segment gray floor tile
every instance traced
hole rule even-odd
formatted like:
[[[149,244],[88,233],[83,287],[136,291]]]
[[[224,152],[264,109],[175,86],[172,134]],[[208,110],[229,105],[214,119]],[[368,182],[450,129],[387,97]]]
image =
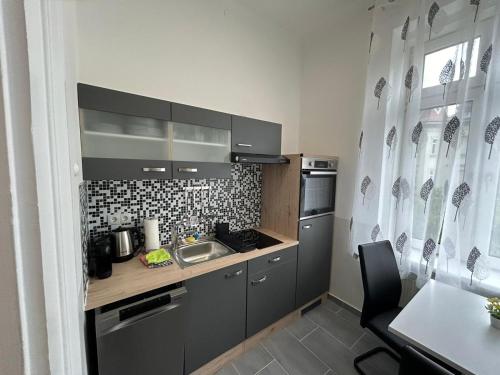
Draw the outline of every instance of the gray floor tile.
[[[263,349],[261,345],[259,345],[244,353],[233,362],[234,367],[236,368],[240,375],[253,375],[262,369],[270,363],[273,359],[267,351]]]
[[[316,375],[314,374],[322,375],[329,369],[320,360],[307,349],[291,334],[287,330],[282,330],[267,338],[263,343],[264,346],[281,365],[289,375]]]
[[[399,369],[399,364],[388,355],[385,353],[378,353],[371,357],[370,357],[359,363],[359,365],[363,372],[367,375],[398,375]]]
[[[341,305],[330,299],[327,299],[320,305],[331,311],[336,312],[340,311],[340,309],[342,309]]]
[[[312,331],[318,326],[306,317],[301,317],[301,318],[297,320],[289,326],[287,328],[292,334],[300,340],[301,339]]]
[[[258,375],[288,375],[278,363],[275,359],[270,364],[258,373]]]
[[[238,373],[231,363],[229,363],[219,370],[215,375],[238,375]]]
[[[338,310],[338,315],[354,324],[358,326],[360,325],[360,316],[355,314],[350,311],[347,310],[343,308],[339,311]]]
[[[360,363],[360,367],[365,371],[367,375],[398,375],[399,367],[398,363],[385,353],[378,353],[366,359]],[[359,355],[379,346],[387,347],[387,345],[368,331],[352,348],[354,355]]]
[[[335,313],[319,306],[306,314],[307,317],[337,338],[348,347],[350,347],[362,336],[363,332],[362,328],[354,324]]]
[[[389,348],[385,343],[370,332],[366,330],[364,335],[354,345],[351,349],[356,355],[358,355],[368,351],[376,347],[381,346]]]
[[[320,328],[312,333],[301,342],[308,348],[321,360],[332,369],[336,374],[349,375],[358,375],[353,366],[354,354],[343,344]]]

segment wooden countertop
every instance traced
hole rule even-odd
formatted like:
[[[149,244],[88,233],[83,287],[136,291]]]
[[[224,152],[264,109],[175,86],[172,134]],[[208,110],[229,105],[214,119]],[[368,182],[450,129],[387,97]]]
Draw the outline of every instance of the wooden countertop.
[[[296,245],[299,242],[267,229],[260,228],[258,230],[281,241],[283,243],[260,250],[254,250],[244,253],[237,253],[217,259],[182,269],[176,262],[163,268],[149,269],[142,264],[139,259],[135,258],[123,263],[114,263],[112,276],[102,280],[91,278],[88,287],[85,307],[86,311],[114,302],[174,283],[186,280],[194,277],[258,257]]]

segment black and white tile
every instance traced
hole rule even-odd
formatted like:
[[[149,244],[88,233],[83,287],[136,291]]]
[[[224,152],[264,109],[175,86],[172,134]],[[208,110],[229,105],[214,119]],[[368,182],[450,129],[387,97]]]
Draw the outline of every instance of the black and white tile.
[[[202,221],[196,229],[203,234],[211,233],[216,222],[229,222],[231,230],[236,230],[254,227],[260,225],[261,190],[262,182],[261,165],[252,165],[232,164],[231,179],[197,180],[125,180],[115,181],[111,180],[85,181],[88,203],[88,218],[89,240],[95,239],[112,229],[108,222],[108,215],[120,212],[125,212],[131,216],[134,225],[142,226],[144,218],[154,217],[158,218],[160,229],[160,240],[163,245],[170,241],[170,231],[175,222],[180,222],[185,216],[196,216]],[[195,186],[195,191],[188,191]]]
[[[88,282],[88,248],[90,236],[89,234],[88,217],[88,206],[86,185],[85,181],[79,184],[80,209],[81,239],[82,256],[83,278],[83,282],[84,294],[85,294]]]

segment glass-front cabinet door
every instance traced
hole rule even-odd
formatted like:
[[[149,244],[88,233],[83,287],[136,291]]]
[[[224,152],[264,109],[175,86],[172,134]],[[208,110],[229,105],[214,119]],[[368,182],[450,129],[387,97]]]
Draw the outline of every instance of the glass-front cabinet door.
[[[97,158],[135,159],[158,160],[169,160],[168,122],[157,119],[125,115],[86,109],[80,109],[82,157]]]
[[[230,163],[231,139],[230,129],[222,129],[188,124],[176,123],[169,123],[172,128],[172,144],[171,148],[172,154],[172,160],[183,161],[191,161]]]

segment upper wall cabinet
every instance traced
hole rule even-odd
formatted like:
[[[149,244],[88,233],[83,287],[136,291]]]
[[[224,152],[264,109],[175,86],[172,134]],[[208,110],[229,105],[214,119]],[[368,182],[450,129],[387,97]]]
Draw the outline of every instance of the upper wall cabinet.
[[[171,154],[169,138],[168,123],[171,119],[171,112],[170,103],[160,100],[83,84],[78,84],[78,98],[80,110],[80,122],[83,174],[83,179],[121,179],[172,178],[172,169],[169,155]]]
[[[176,103],[172,103],[172,120],[169,130],[172,138],[171,147],[171,156],[174,161],[173,168],[174,178],[229,178],[231,168],[230,163],[231,141],[231,115],[223,113]]]
[[[232,151],[239,153],[246,153],[268,155],[281,155],[281,125],[274,123],[238,116],[232,116]]]
[[[231,126],[231,115],[223,113],[97,87],[83,84],[78,84],[78,92],[84,179],[161,179],[174,178],[185,179],[230,178]]]

